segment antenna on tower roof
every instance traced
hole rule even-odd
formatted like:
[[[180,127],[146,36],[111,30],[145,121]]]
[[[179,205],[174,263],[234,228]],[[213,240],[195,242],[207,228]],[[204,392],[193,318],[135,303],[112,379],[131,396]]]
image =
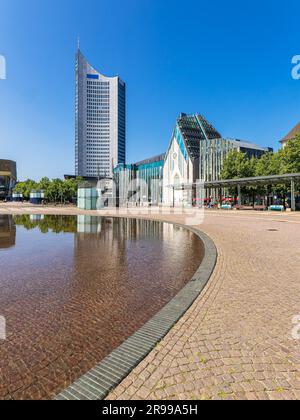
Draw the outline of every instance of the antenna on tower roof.
[[[78,36],[77,41],[77,45],[79,51],[80,49],[80,37]]]

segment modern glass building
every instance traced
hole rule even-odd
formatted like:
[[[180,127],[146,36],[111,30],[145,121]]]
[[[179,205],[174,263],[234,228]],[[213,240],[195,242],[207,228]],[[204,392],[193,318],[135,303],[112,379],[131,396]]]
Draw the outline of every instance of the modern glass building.
[[[272,148],[262,148],[253,143],[241,140],[224,138],[202,115],[198,114],[189,115],[182,113],[177,120],[169,146],[166,153],[147,160],[130,165],[123,163],[116,166],[114,170],[114,176],[117,194],[120,206],[149,204],[156,205],[163,204],[169,206],[179,206],[188,207],[192,205],[199,204],[203,201],[203,189],[201,189],[202,182],[216,181],[220,180],[224,160],[228,152],[235,149],[252,157],[260,158],[265,152],[271,152]],[[208,196],[215,196],[216,191],[208,191]]]
[[[133,199],[135,192],[136,169],[134,164],[118,164],[114,169],[114,179],[116,187],[116,196],[117,206],[122,207],[128,205],[129,201]]]
[[[16,184],[17,176],[16,162],[8,160],[0,160],[0,199],[4,199],[12,193],[12,190]]]
[[[200,142],[200,151],[199,155],[200,159],[199,163],[200,165],[199,175],[201,180],[208,181],[215,181],[220,180],[220,178],[224,160],[228,152],[235,149],[246,154],[250,158],[254,157],[259,158],[264,154],[268,152],[272,152],[273,148],[264,148],[260,147],[255,144],[237,139],[216,138],[214,139],[206,139]]]
[[[114,178],[116,183],[117,195],[120,207],[130,205],[141,205],[146,204],[159,205],[162,201],[162,190],[163,170],[165,155],[163,154],[131,165],[119,164],[114,170]]]
[[[182,113],[177,120],[166,156],[164,167],[163,184],[163,201],[165,205],[182,206],[190,206],[197,199],[196,194],[196,190],[192,187],[199,178],[200,143],[206,141],[216,138],[222,138],[219,133],[204,117],[198,114],[190,115]]]
[[[124,82],[118,77],[106,77],[94,69],[87,61],[78,48],[76,59],[76,88],[75,121],[76,126],[75,133],[75,170],[76,176],[89,177],[112,177],[113,173],[113,168],[120,163],[125,163],[126,149],[126,87]]]
[[[279,142],[281,143],[283,148],[287,145],[288,142],[296,138],[297,137],[295,136],[300,134],[300,122]]]
[[[197,192],[193,187],[198,180],[203,182],[220,180],[222,168],[224,160],[229,151],[235,149],[246,154],[250,157],[260,158],[265,153],[273,150],[270,148],[262,148],[252,143],[235,139],[231,139],[223,138],[221,134],[202,116],[198,114],[189,115],[185,114],[181,114],[177,121],[169,147],[165,159],[163,179],[163,200],[166,205],[190,205],[192,201],[194,203],[201,199],[196,196]]]

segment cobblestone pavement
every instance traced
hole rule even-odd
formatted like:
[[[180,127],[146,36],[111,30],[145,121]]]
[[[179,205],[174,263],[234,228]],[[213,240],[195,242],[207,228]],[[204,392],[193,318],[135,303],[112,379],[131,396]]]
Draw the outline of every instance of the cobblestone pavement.
[[[300,342],[292,339],[293,317],[300,313],[300,217],[291,215],[233,214],[224,215],[217,212],[213,212],[207,215],[201,229],[212,237],[218,249],[219,255],[216,269],[205,291],[188,312],[162,342],[123,382],[111,395],[107,399],[230,399],[300,399]]]
[[[211,211],[206,214],[205,221],[199,228],[213,239],[218,249],[218,262],[212,278],[202,294],[187,313],[162,341],[136,369],[109,395],[107,399],[230,399],[300,399],[300,342],[292,338],[293,322],[294,315],[300,315],[300,214],[277,214],[246,212],[240,213]],[[182,222],[182,216],[164,216],[165,219]],[[64,210],[74,214],[75,210]]]
[[[51,399],[91,369],[140,328],[169,302],[190,280],[202,261],[204,248],[201,240],[193,233],[169,224],[143,220],[100,218],[81,220],[78,233],[76,217],[46,218],[31,225],[29,216],[12,220],[12,215],[0,215],[0,316],[6,319],[6,340],[0,340],[0,399]],[[55,229],[54,235],[50,229]]]

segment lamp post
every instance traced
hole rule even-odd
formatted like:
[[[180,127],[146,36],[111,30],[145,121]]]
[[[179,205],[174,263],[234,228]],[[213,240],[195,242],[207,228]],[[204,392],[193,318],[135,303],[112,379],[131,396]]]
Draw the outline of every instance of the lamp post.
[[[238,186],[238,205],[241,206],[242,204],[241,189],[240,183]]]
[[[296,207],[295,192],[295,183],[294,179],[291,179],[291,209],[292,211],[296,211]]]
[[[172,187],[173,191],[173,208],[175,208],[175,187],[174,186]]]

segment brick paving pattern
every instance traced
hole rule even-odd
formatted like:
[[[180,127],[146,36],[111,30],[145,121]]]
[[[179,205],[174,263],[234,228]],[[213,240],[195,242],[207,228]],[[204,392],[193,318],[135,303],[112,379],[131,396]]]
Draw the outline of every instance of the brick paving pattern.
[[[201,262],[204,245],[195,234],[169,224],[145,221],[109,219],[102,219],[96,227],[99,233],[42,234],[36,229],[28,231],[17,225],[17,233],[11,216],[0,215],[0,315],[6,317],[7,331],[7,340],[0,340],[0,399],[51,399],[92,368],[141,327],[174,297],[191,278]],[[91,231],[88,223],[87,232]],[[187,271],[186,260],[189,266]]]
[[[108,399],[155,399],[160,400],[173,399],[252,400],[261,399],[265,400],[300,399],[300,342],[292,339],[292,318],[300,312],[300,279],[299,275],[300,259],[300,216],[281,216],[234,214],[219,214],[213,212],[207,215],[201,229],[212,237],[217,247],[219,254],[217,266],[213,275],[203,294],[169,334],[149,356],[109,395]]]

